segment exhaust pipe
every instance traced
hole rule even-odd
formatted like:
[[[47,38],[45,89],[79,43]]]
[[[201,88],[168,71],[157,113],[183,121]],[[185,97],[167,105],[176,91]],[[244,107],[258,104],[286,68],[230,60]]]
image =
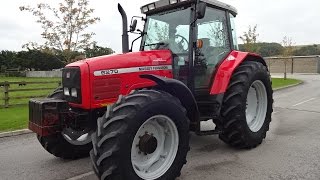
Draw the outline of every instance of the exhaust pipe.
[[[122,43],[122,52],[125,53],[129,52],[129,47],[128,30],[128,26],[127,17],[126,13],[120,4],[118,2],[118,9],[122,17],[123,26]]]

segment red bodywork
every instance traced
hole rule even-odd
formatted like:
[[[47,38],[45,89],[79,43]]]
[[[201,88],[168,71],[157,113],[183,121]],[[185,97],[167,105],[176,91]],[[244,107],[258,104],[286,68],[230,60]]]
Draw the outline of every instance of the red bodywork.
[[[70,103],[71,106],[87,109],[94,109],[104,107],[115,102],[120,94],[125,95],[135,89],[154,86],[154,82],[149,80],[140,78],[139,75],[144,74],[151,74],[163,76],[169,78],[173,78],[172,69],[162,70],[139,71],[127,73],[115,74],[100,76],[95,76],[93,72],[105,70],[113,70],[137,67],[143,67],[167,65],[172,66],[172,53],[168,50],[159,50],[157,51],[146,51],[116,55],[104,56],[80,61],[67,65],[67,67],[80,67],[81,75],[82,104],[74,104]]]
[[[253,56],[257,58],[258,59],[262,59],[262,57],[256,54],[252,53],[237,51],[232,51],[227,57],[220,65],[214,77],[213,83],[211,87],[210,94],[212,95],[225,93],[229,84],[230,79],[235,69],[249,56]]]
[[[84,109],[94,109],[104,107],[115,102],[120,94],[126,95],[135,89],[154,86],[154,82],[147,79],[140,78],[139,75],[144,74],[151,74],[163,76],[169,78],[173,78],[172,69],[160,70],[140,71],[117,74],[111,74],[99,76],[94,75],[95,71],[108,70],[113,70],[137,67],[143,67],[167,65],[172,65],[172,53],[168,50],[155,50],[153,51],[146,51],[116,55],[105,56],[79,61],[68,65],[67,67],[80,67],[81,73],[82,104],[76,104],[70,103],[71,106],[78,107]],[[232,74],[239,65],[248,55],[261,57],[255,54],[251,54],[246,52],[232,51],[225,60],[223,60],[213,77],[213,82],[210,93],[212,95],[221,94],[225,92],[228,86]]]

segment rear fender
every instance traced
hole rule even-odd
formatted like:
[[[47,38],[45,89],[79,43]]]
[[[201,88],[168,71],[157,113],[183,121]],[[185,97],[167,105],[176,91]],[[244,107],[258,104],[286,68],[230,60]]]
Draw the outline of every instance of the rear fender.
[[[232,75],[235,70],[242,62],[247,61],[257,61],[261,63],[265,66],[267,67],[267,65],[264,59],[260,56],[256,54],[252,53],[237,51],[232,51],[227,57],[220,65],[218,68],[214,77],[213,83],[211,87],[210,94],[213,95],[221,94],[225,93],[227,89]]]
[[[158,84],[155,88],[165,91],[178,98],[183,106],[185,107],[187,111],[187,115],[191,122],[197,122],[199,118],[199,113],[197,104],[195,98],[190,90],[185,84],[180,81],[173,79],[171,79],[160,76],[148,74],[143,74],[145,75],[140,75],[141,78],[149,79],[149,80],[153,81]]]

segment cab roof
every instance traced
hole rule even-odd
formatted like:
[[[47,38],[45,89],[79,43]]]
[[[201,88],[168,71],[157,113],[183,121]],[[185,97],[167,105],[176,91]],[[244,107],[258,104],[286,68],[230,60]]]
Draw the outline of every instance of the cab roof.
[[[167,9],[172,9],[172,8],[181,6],[186,4],[190,4],[196,2],[196,0],[159,0],[152,3],[147,4],[141,7],[141,12],[144,14],[152,14],[156,12],[160,12]],[[234,7],[225,3],[221,2],[217,0],[200,0],[200,2],[204,2],[208,4],[210,6],[220,8],[228,11],[234,15],[235,17],[237,14],[237,9]],[[172,1],[177,2],[175,3],[171,3]]]

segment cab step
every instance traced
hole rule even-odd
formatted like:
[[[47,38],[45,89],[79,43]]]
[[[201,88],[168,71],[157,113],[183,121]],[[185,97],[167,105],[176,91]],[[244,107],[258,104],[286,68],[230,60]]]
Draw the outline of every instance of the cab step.
[[[203,131],[198,131],[197,130],[196,135],[201,136],[216,135],[221,133],[221,131],[216,129],[215,130]]]

